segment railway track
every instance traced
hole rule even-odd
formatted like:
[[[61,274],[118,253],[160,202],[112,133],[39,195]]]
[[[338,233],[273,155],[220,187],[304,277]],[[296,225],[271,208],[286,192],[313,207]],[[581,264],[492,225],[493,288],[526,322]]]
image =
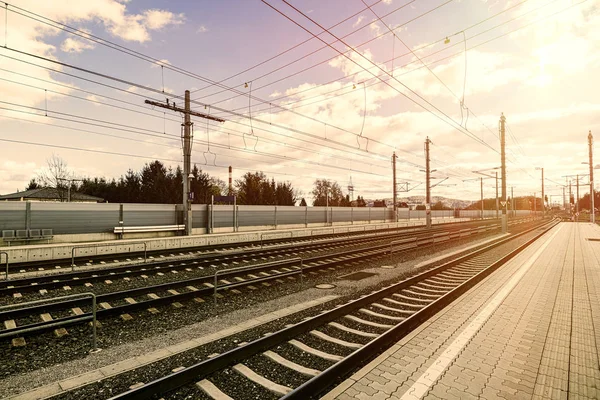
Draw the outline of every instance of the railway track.
[[[191,398],[239,399],[262,398],[308,399],[316,396],[339,379],[351,372],[405,335],[527,247],[555,225],[554,220],[509,237],[498,240],[492,244],[410,278],[354,300],[323,313],[183,369],[115,396],[113,400],[160,398],[168,399]]]
[[[324,270],[334,271],[339,268],[358,265],[365,260],[370,260],[389,255],[390,250],[397,252],[430,246],[440,242],[459,238],[496,229],[496,226],[481,226],[470,230],[459,230],[434,233],[427,232],[408,238],[393,241],[393,247],[388,243],[373,244],[367,248],[356,250],[356,240],[350,240],[350,248],[330,254],[305,257],[301,264],[297,258],[280,260],[246,267],[242,270],[223,272],[216,283],[219,290],[235,292],[242,288],[253,290],[278,283],[299,282],[301,275],[317,275]],[[208,268],[211,274],[203,272],[201,276],[101,294],[96,294],[96,301],[99,306],[96,313],[98,319],[119,315],[125,320],[134,312],[142,310],[157,312],[157,307],[171,304],[180,308],[185,301],[203,302],[215,294],[214,269]],[[0,338],[15,338],[24,329],[39,333],[54,329],[58,325],[65,327],[90,321],[94,316],[90,300],[79,298],[34,305],[0,312],[0,320],[4,322],[4,329],[0,329]],[[71,294],[71,285],[80,285],[84,291],[94,289],[94,282],[101,281],[106,284],[109,279],[130,279],[134,273],[144,277],[148,270],[158,275],[184,269],[206,271],[207,265],[214,265],[215,259],[200,261],[192,261],[177,265],[156,265],[152,268],[144,268],[134,271],[130,269],[119,269],[119,276],[114,270],[65,276],[51,281],[42,277],[18,281],[9,281],[10,285],[0,288],[0,292],[6,297],[12,296],[14,300],[25,299],[22,293],[43,293],[53,289],[66,290]],[[275,249],[279,255],[295,256],[297,248]],[[256,253],[247,252],[235,255],[241,257],[256,257]],[[385,239],[398,239],[398,235],[391,235]],[[315,251],[314,245],[307,245],[310,251]],[[381,242],[381,236],[375,240]]]
[[[274,238],[251,242],[246,242],[240,245],[233,244],[225,245],[211,245],[199,247],[185,248],[174,250],[162,250],[148,251],[148,257],[158,259],[191,256],[201,256],[209,253],[240,250],[249,248],[254,249],[258,246],[269,246],[283,244],[296,245],[315,241],[313,237],[288,238]],[[131,252],[124,254],[115,254],[88,256],[84,255],[75,257],[75,264],[81,266],[105,266],[115,263],[133,262],[143,260],[144,252]],[[34,261],[26,263],[16,263],[10,264],[10,271],[13,273],[17,271],[21,273],[35,271],[46,271],[67,270],[71,268],[71,258],[49,261]],[[389,233],[396,233],[413,232],[424,228],[417,226],[407,227],[391,228],[381,230],[351,231],[343,233],[327,234],[322,234],[315,236],[320,240],[327,240],[358,237],[369,235],[379,235]],[[456,224],[463,226],[474,225],[498,224],[492,220],[484,220],[482,221],[437,224],[433,229],[445,229]],[[268,233],[277,234],[277,231]]]
[[[0,281],[0,295],[6,290],[10,291],[15,288],[21,288],[25,291],[28,285],[40,285],[49,283],[75,284],[82,280],[97,281],[104,279],[130,277],[146,274],[150,271],[159,272],[170,272],[184,267],[189,263],[196,261],[195,265],[205,267],[220,267],[243,262],[263,262],[276,257],[290,256],[292,249],[294,253],[324,251],[343,246],[356,246],[384,240],[401,239],[415,234],[428,235],[434,235],[441,232],[452,232],[467,227],[462,226],[458,227],[438,227],[432,230],[419,229],[387,233],[372,233],[355,237],[330,238],[330,237],[309,241],[309,243],[305,240],[298,243],[285,243],[273,246],[255,248],[247,246],[235,249],[210,252],[188,252],[189,258],[183,261],[160,260],[124,266],[114,267],[104,265],[102,269],[83,270],[58,274],[38,276]],[[497,224],[484,226],[497,228]]]

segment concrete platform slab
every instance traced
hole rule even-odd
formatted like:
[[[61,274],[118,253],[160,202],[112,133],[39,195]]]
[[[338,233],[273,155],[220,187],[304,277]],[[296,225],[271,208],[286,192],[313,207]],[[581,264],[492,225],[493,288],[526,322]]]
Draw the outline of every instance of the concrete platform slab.
[[[324,399],[358,399],[375,398],[398,399],[476,399],[516,398],[521,399],[600,398],[600,376],[599,359],[600,333],[600,243],[586,239],[600,237],[600,226],[585,223],[562,223],[500,269],[481,282],[464,295],[326,395]]]

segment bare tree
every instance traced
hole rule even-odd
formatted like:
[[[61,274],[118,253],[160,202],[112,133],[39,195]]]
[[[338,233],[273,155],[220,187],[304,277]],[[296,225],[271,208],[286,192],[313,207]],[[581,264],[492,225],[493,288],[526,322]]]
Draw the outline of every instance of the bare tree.
[[[50,158],[46,160],[47,166],[39,172],[37,178],[43,187],[47,187],[56,188],[61,201],[65,201],[67,197],[67,190],[70,184],[69,179],[72,179],[73,173],[68,168],[66,161],[54,153]]]

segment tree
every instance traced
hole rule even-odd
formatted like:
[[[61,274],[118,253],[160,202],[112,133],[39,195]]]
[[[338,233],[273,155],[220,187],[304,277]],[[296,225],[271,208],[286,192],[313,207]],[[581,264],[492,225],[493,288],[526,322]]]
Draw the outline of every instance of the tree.
[[[431,206],[431,210],[450,210],[451,208],[446,206],[440,201],[437,202]]]
[[[275,192],[276,204],[279,205],[283,205],[294,206],[297,200],[297,197],[295,191],[292,186],[290,182],[285,182],[283,183],[279,182],[276,186]]]
[[[366,207],[366,201],[360,196],[358,196],[357,199],[357,207]]]
[[[39,172],[37,178],[43,187],[47,187],[56,188],[61,201],[65,201],[67,197],[67,189],[69,184],[68,180],[73,178],[73,174],[68,168],[67,162],[54,153],[50,158],[46,160],[47,166]]]
[[[415,208],[415,210],[426,210],[426,206],[421,204],[422,205],[417,205]]]
[[[373,207],[385,207],[387,206],[385,200],[375,200],[373,204]]]
[[[267,178],[265,174],[261,172],[256,172],[254,173],[248,172],[240,179],[236,180],[235,184],[238,195],[238,204],[255,205],[264,204],[263,191],[265,188],[265,182],[268,184]]]
[[[305,207],[307,206],[307,202],[306,202],[305,198],[302,198],[300,204],[301,207]]]
[[[172,197],[170,192],[172,186],[169,184],[171,179],[166,168],[160,161],[156,160],[144,166],[140,174],[141,180],[141,185],[142,202],[148,203],[152,202],[161,203],[173,203],[171,201]],[[181,202],[182,197],[179,198],[175,203]]]
[[[313,206],[326,206],[327,204],[330,206],[340,206],[342,202],[343,196],[342,190],[337,182],[331,182],[325,179],[318,179],[315,180],[313,189],[311,193],[313,197]]]
[[[35,178],[32,178],[29,183],[25,190],[29,190],[38,189],[42,187],[37,182]]]

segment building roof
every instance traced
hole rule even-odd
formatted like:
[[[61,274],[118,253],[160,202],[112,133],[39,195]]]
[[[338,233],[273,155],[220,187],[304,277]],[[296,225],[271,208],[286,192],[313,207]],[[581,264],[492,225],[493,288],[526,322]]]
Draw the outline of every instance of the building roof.
[[[18,200],[22,198],[25,200],[29,199],[48,200],[66,200],[67,196],[67,191],[63,189],[60,193],[56,188],[45,187],[47,188],[41,188],[28,190],[4,195],[0,195],[0,200]],[[70,195],[72,201],[102,202],[105,200],[98,197],[92,196],[77,192],[71,191]]]

